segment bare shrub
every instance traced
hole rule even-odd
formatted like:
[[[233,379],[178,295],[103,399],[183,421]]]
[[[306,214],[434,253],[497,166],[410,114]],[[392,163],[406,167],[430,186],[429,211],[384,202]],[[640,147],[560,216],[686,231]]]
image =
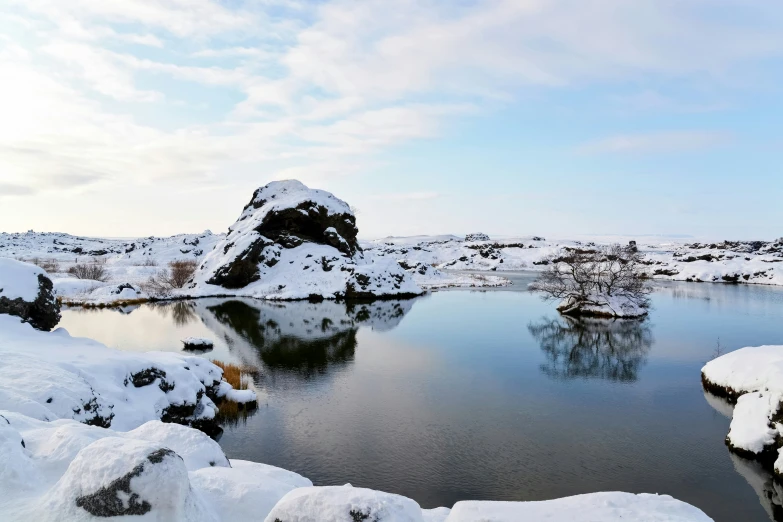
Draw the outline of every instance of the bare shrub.
[[[146,291],[154,295],[163,295],[176,288],[182,288],[192,278],[198,263],[194,260],[175,260],[170,262],[168,268],[160,270],[157,274],[151,276],[143,286]]]
[[[108,273],[105,267],[106,259],[94,258],[89,262],[77,263],[68,269],[68,273],[76,278],[94,280],[105,282],[108,280]]]
[[[158,264],[156,260],[152,258],[148,258],[146,259],[145,259],[141,266],[158,266]]]
[[[588,249],[568,248],[563,252],[548,257],[544,262],[547,267],[532,285],[531,289],[542,293],[545,299],[557,299],[570,304],[569,309],[577,312],[584,307],[601,306],[607,299],[616,298],[625,300],[642,309],[649,308],[649,294],[653,291],[643,270],[643,258],[635,249],[616,245],[595,247]]]

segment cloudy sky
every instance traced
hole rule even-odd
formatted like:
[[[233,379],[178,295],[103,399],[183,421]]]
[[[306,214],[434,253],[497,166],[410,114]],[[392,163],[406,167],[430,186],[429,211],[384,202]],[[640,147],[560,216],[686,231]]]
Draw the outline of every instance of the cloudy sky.
[[[255,188],[275,179],[296,178],[313,187],[328,189],[356,207],[362,237],[480,231],[492,234],[690,234],[703,237],[772,238],[783,235],[783,96],[783,5],[777,0],[5,0],[0,7],[0,231],[40,230],[120,237],[227,229]]]

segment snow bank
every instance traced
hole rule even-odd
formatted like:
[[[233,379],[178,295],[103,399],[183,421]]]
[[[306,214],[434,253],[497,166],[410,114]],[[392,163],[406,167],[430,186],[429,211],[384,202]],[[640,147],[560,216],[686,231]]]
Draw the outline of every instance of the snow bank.
[[[707,363],[702,369],[702,381],[706,390],[713,394],[736,402],[727,443],[732,450],[746,457],[753,457],[768,461],[777,459],[774,465],[777,473],[783,475],[783,458],[780,454],[780,450],[783,445],[783,424],[780,417],[783,403],[783,346],[760,346],[743,348],[724,355]]]
[[[364,298],[420,295],[422,291],[408,274],[392,259],[365,258],[356,239],[355,217],[348,204],[325,191],[311,189],[295,180],[273,182],[258,189],[226,235],[203,260],[194,277],[193,283],[182,291],[182,295],[196,297],[229,295],[281,300],[304,299]]]
[[[82,422],[125,430],[132,429],[148,421],[158,419],[188,424],[210,424],[215,415],[216,407],[212,399],[230,391],[221,382],[222,370],[205,359],[166,352],[133,353],[114,350],[89,339],[73,338],[62,328],[50,333],[39,332],[9,316],[0,315],[0,409],[16,411],[41,420],[68,418]]]
[[[39,291],[38,275],[46,276],[46,272],[37,266],[12,259],[0,258],[0,296],[4,297],[10,300],[17,299],[30,302],[37,298]]]

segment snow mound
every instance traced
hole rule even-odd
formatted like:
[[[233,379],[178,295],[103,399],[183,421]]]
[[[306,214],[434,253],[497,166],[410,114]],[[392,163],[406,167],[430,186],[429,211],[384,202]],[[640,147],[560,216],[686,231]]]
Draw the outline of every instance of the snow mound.
[[[44,270],[34,265],[10,259],[0,258],[0,314],[7,314],[20,317],[22,321],[30,323],[35,329],[50,330],[60,321],[60,308],[53,294],[53,284]]]
[[[232,295],[281,300],[309,299],[364,298],[419,295],[423,292],[393,260],[365,258],[356,239],[357,230],[354,216],[348,204],[325,191],[310,189],[297,180],[273,182],[256,190],[251,200],[226,235],[205,258],[197,270],[192,283],[182,294],[197,297],[224,295]]]
[[[176,452],[183,460],[187,469],[191,471],[209,467],[230,467],[229,462],[218,443],[202,432],[177,424],[165,423],[158,421],[150,421],[127,433],[128,437],[151,442],[159,444]]]
[[[211,503],[217,507],[217,512],[221,514],[224,520],[238,521],[247,520],[262,520],[286,494],[297,488],[313,486],[311,481],[295,473],[268,465],[238,460],[231,460],[232,468],[204,468],[190,474],[190,480],[193,487],[198,491]]]
[[[355,488],[350,485],[336,486],[300,488],[293,490],[280,500],[266,518],[266,522],[336,522],[355,520],[372,520],[376,522],[423,522],[422,511],[416,502],[406,497],[363,488]]]
[[[604,492],[569,497],[547,501],[531,502],[504,502],[476,501],[456,502],[445,522],[475,522],[480,521],[503,522],[537,521],[560,522],[632,521],[637,522],[711,522],[710,518],[697,508],[666,495],[636,494],[617,492]]]

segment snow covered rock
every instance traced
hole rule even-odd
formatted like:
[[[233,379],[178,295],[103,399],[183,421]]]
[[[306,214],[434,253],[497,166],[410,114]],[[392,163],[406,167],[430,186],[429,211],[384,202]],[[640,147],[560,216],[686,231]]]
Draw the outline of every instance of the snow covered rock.
[[[464,237],[466,242],[489,241],[490,237],[486,234],[482,233],[470,233],[472,234],[468,234]]]
[[[189,351],[208,351],[214,348],[214,343],[210,339],[195,337],[186,337],[188,338],[182,339],[183,349]]]
[[[783,410],[783,346],[760,346],[743,348],[717,358],[707,363],[702,369],[702,382],[705,389],[710,393],[736,403],[733,414],[730,430],[726,441],[730,449],[745,457],[756,458],[766,461],[776,460],[775,465],[776,472],[783,476],[783,460],[779,456],[779,451],[783,446],[783,419],[780,414]]]
[[[463,501],[455,504],[445,522],[475,522],[480,521],[503,522],[537,521],[564,522],[605,522],[622,521],[647,522],[711,522],[710,518],[697,508],[666,495],[638,494],[615,492],[602,492],[575,496],[545,501],[525,502]]]
[[[279,501],[266,518],[265,522],[341,522],[362,521],[385,522],[423,522],[422,511],[418,504],[411,499],[397,495],[363,488],[354,488],[350,484],[341,486],[298,488],[289,493]]]
[[[50,330],[56,326],[60,319],[60,307],[53,294],[53,284],[44,270],[32,264],[25,263],[11,259],[0,258],[0,314],[7,314],[17,316],[34,327],[41,330]]]
[[[196,296],[236,295],[272,299],[305,299],[362,298],[417,295],[423,292],[396,263],[389,259],[365,259],[356,239],[357,231],[354,216],[348,204],[325,191],[310,189],[297,180],[273,182],[256,190],[251,200],[226,235],[205,258],[196,272],[193,283],[183,291],[183,295]]]
[[[98,517],[109,517],[154,514],[158,520],[205,520],[203,507],[201,499],[193,495],[189,482],[188,473],[182,458],[173,451],[154,443],[117,437],[108,437],[96,441],[79,452],[55,487],[49,493],[44,502],[47,511],[62,519],[75,520],[87,518],[86,514]]]

